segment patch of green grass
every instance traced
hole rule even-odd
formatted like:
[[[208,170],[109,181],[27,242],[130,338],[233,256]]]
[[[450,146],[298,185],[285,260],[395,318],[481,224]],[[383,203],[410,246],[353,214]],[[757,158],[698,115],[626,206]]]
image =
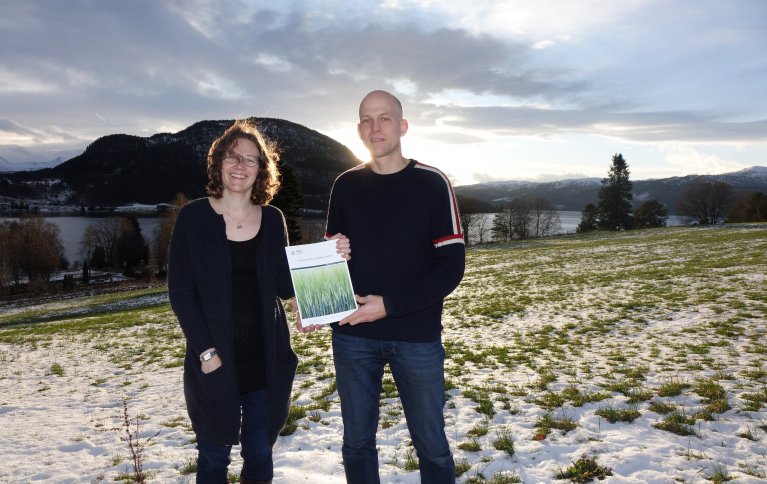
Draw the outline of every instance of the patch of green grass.
[[[583,483],[590,482],[596,479],[602,480],[606,477],[613,475],[611,469],[607,467],[598,465],[595,457],[589,457],[582,455],[579,459],[574,462],[566,469],[556,474],[555,479],[567,479],[577,483]]]
[[[291,405],[290,407],[287,421],[284,427],[280,433],[281,436],[285,436],[292,435],[297,430],[298,426],[297,422],[301,419],[306,417],[306,410],[303,406]]]
[[[642,414],[639,411],[636,407],[632,407],[621,409],[609,406],[599,408],[595,412],[595,414],[607,420],[611,423],[622,422],[632,422]]]
[[[64,369],[59,363],[55,362],[51,365],[50,370],[50,374],[54,375],[58,377],[63,377],[64,375]]]
[[[419,462],[414,453],[414,451],[412,448],[408,448],[406,452],[406,459],[403,468],[406,471],[415,471],[419,469]]]
[[[471,466],[465,458],[463,458],[455,462],[455,469],[456,477],[460,477],[464,474],[470,470]]]
[[[704,475],[706,479],[713,482],[717,484],[724,482],[731,481],[733,478],[728,472],[725,466],[721,464],[713,464],[711,470]]]
[[[496,439],[493,442],[493,447],[497,450],[505,452],[510,456],[514,456],[514,443],[510,429],[507,427],[503,427],[498,431]]]
[[[478,437],[486,436],[489,431],[489,423],[486,417],[483,421],[476,424],[467,432],[467,436]]]
[[[472,437],[467,441],[461,442],[457,447],[462,450],[469,452],[479,452],[481,449],[478,439],[476,437]]]
[[[674,378],[670,378],[658,387],[657,392],[658,396],[663,397],[677,396],[681,394],[683,390],[690,387],[689,384],[679,379]]]
[[[674,410],[666,416],[659,422],[654,425],[655,428],[683,436],[696,435],[696,434],[692,426],[695,422],[695,419],[686,415],[678,410]]]
[[[178,471],[183,475],[188,475],[195,474],[197,470],[198,463],[196,457],[189,457],[184,464]]]
[[[542,440],[550,434],[552,429],[561,430],[565,434],[574,429],[577,428],[578,424],[570,418],[564,416],[558,419],[553,417],[551,413],[546,413],[536,424],[537,431],[534,437],[534,440]]]
[[[674,404],[661,401],[657,400],[653,400],[650,404],[648,408],[652,411],[656,413],[665,415],[671,412],[677,408]]]

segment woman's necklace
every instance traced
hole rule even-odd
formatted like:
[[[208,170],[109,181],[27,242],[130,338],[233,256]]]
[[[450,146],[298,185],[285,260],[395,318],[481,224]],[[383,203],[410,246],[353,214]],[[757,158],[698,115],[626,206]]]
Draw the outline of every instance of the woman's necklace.
[[[251,203],[250,202],[250,207],[247,213],[246,214],[240,221],[235,224],[237,230],[242,229],[243,225],[243,222],[247,219],[251,212],[253,208],[253,204]],[[223,203],[221,203],[222,208],[227,215],[228,215],[231,220],[235,220],[233,216],[228,211]]]

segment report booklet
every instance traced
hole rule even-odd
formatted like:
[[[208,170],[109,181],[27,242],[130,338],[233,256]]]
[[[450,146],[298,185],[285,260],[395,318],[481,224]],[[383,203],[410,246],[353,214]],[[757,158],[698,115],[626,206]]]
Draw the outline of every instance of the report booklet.
[[[336,251],[336,239],[323,242],[285,247],[293,285],[303,327],[318,324],[327,324],[339,321],[356,310],[358,306],[356,302],[347,263]]]

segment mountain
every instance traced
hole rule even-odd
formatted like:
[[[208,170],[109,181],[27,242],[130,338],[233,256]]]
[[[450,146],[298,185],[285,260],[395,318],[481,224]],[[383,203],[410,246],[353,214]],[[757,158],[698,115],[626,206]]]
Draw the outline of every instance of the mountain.
[[[492,182],[455,187],[455,193],[500,207],[505,203],[518,198],[527,197],[539,197],[549,200],[557,210],[581,211],[587,203],[597,203],[601,179],[597,178],[583,178],[541,183],[520,181]],[[689,176],[642,180],[632,180],[635,207],[647,200],[653,199],[663,203],[673,214],[679,197],[690,184],[701,178],[701,174]],[[717,175],[705,175],[705,179],[711,181],[721,181],[730,184],[736,193],[755,192],[767,193],[767,166],[754,166],[749,168],[735,172]]]
[[[59,157],[47,162],[25,162],[17,163],[11,162],[4,157],[0,157],[0,172],[11,172],[35,170],[54,167],[62,163],[63,160]]]
[[[232,120],[200,121],[177,133],[161,133],[148,137],[114,134],[101,137],[89,145],[83,153],[55,167],[32,171],[0,174],[0,196],[68,205],[113,206],[131,203],[154,204],[169,202],[181,191],[189,198],[204,196],[207,181],[206,168],[207,152],[213,140],[232,124]],[[265,136],[276,143],[281,153],[281,164],[286,183],[297,176],[306,199],[305,208],[324,210],[333,180],[342,172],[360,163],[348,148],[328,137],[296,123],[274,118],[254,118]]]

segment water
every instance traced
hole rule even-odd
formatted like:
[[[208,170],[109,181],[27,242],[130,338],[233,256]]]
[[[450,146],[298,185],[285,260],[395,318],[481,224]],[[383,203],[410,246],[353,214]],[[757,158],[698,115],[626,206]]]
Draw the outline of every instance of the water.
[[[59,228],[65,255],[71,264],[82,259],[80,252],[80,242],[87,226],[101,222],[106,218],[68,216],[59,217],[42,217],[47,221],[56,224]],[[581,218],[581,211],[559,211],[561,226],[558,234],[574,233]],[[153,243],[156,237],[155,229],[163,219],[156,217],[139,217],[138,219],[145,242],[149,244]],[[491,230],[493,213],[484,214],[488,219],[486,226],[484,240],[491,240]],[[683,225],[682,217],[671,215],[668,220],[668,226]],[[0,222],[8,220],[18,220],[15,218],[6,218],[0,217]],[[321,219],[322,225],[320,232],[324,229],[324,219]]]
[[[70,216],[63,216],[59,217],[42,217],[45,221],[53,223],[59,227],[60,232],[60,236],[64,250],[64,254],[71,265],[76,261],[82,261],[82,257],[80,254],[80,243],[87,227],[92,224],[97,224],[109,219],[107,217],[101,218]],[[137,217],[145,243],[150,244],[154,242],[156,237],[155,229],[163,219],[156,217]],[[16,218],[0,217],[0,222],[19,220]]]
[[[581,220],[581,211],[557,211],[560,219],[560,228],[557,234],[571,234],[576,232],[576,229]],[[492,221],[495,214],[493,213],[482,214],[488,219],[486,220],[483,240],[487,241],[492,240]],[[667,226],[677,226],[684,225],[684,219],[680,216],[672,215],[668,217]]]

